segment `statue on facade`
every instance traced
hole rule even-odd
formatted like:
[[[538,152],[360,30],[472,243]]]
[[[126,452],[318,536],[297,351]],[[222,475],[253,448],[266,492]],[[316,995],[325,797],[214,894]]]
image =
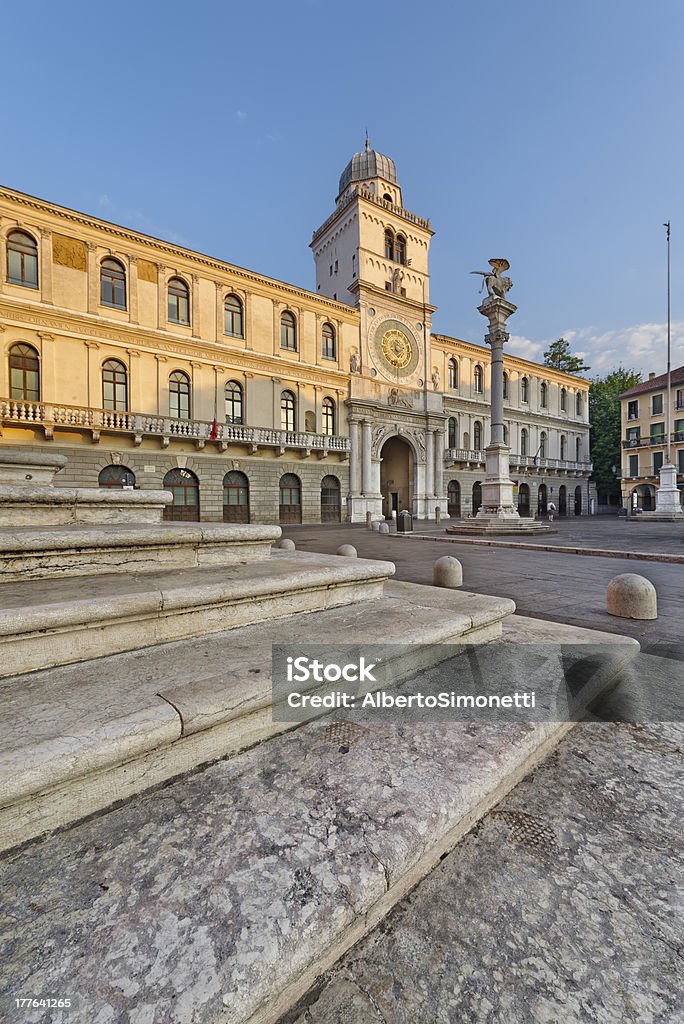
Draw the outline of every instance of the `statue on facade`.
[[[434,391],[438,391],[440,384],[440,377],[439,370],[436,366],[432,375],[432,379],[433,387]]]
[[[486,286],[489,297],[494,297],[505,298],[505,296],[512,286],[512,280],[508,277],[502,276],[504,271],[509,270],[510,264],[507,259],[491,259],[488,261],[493,270],[490,271],[472,271],[471,274],[482,275],[483,281],[480,291]]]
[[[360,373],[361,369],[361,363],[359,354],[355,348],[351,354],[350,361],[350,373]]]
[[[392,272],[392,292],[398,294],[399,294],[402,280],[403,282],[404,274],[399,268],[395,268]]]

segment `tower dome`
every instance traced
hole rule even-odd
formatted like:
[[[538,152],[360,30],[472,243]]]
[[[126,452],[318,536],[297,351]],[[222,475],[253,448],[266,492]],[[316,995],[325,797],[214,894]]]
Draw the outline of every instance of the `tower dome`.
[[[350,184],[374,178],[380,178],[388,182],[396,184],[397,180],[395,162],[389,157],[377,152],[371,148],[370,141],[366,136],[364,151],[355,153],[345,168],[339,180],[339,191],[337,195],[341,195]]]

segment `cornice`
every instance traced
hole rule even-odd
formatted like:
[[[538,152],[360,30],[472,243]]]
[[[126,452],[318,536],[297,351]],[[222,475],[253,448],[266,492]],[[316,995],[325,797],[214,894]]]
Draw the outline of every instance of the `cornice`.
[[[309,300],[323,308],[354,313],[353,308],[344,303],[322,296],[315,292],[275,279],[270,278],[200,253],[112,223],[8,188],[0,185],[0,198],[45,215],[55,216],[67,221],[96,231],[103,232],[113,237],[151,248],[168,256],[181,257],[215,272],[227,273],[235,277],[272,289],[276,289],[285,294],[300,296]]]
[[[47,327],[53,333],[68,333],[82,338],[88,344],[104,342],[153,354],[162,353],[181,356],[189,360],[199,359],[209,365],[224,364],[228,370],[236,364],[243,368],[269,375],[273,373],[274,357],[259,354],[250,350],[228,347],[219,343],[192,339],[160,337],[153,330],[126,322],[109,322],[104,326],[102,318],[85,314],[71,315],[66,311],[52,308],[37,311],[0,300],[0,317],[19,326]],[[334,367],[324,370],[310,364],[298,362],[282,364],[281,376],[304,383],[316,383],[334,389],[347,390],[349,374]]]
[[[572,374],[568,374],[551,367],[525,359],[519,356],[504,353],[504,361],[507,365],[520,366],[527,368],[537,376],[558,382],[570,383],[577,388],[580,384],[583,390],[589,391],[590,382],[585,379]],[[488,347],[449,336],[433,333],[430,338],[447,345],[455,345],[468,349],[487,361],[491,363],[491,351]]]

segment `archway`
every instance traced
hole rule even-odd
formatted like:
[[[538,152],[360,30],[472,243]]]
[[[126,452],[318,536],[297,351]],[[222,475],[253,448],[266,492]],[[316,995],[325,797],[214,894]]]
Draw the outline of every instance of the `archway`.
[[[472,491],[472,514],[476,515],[482,503],[482,489],[481,482],[478,481],[473,484]]]
[[[286,524],[300,524],[302,520],[301,495],[301,482],[298,476],[294,474],[286,474],[281,477],[279,484],[279,522]]]
[[[640,509],[646,512],[655,510],[655,488],[647,484],[639,484],[632,492],[631,500],[632,504],[632,510]]]
[[[396,435],[387,439],[380,450],[380,485],[382,496],[382,510],[386,518],[391,518],[392,511],[413,510],[415,464],[413,450],[407,441]]]
[[[448,515],[453,518],[459,518],[461,514],[461,494],[460,485],[457,480],[451,480],[448,484],[447,492],[448,500]]]
[[[530,489],[528,484],[524,483],[519,486],[518,501],[518,511],[520,516],[526,517],[530,517]]]
[[[559,488],[558,503],[558,508],[559,516],[567,516],[567,489],[565,485],[561,485]]]
[[[547,505],[548,501],[547,494],[547,486],[544,484],[540,484],[538,492],[538,507],[537,511],[539,516],[545,516],[547,513]]]
[[[117,464],[112,464],[103,468],[100,472],[98,478],[98,485],[101,488],[118,489],[134,489],[136,480],[134,473],[128,467]]]
[[[195,474],[188,470],[177,468],[169,471],[165,476],[163,482],[163,489],[172,491],[173,497],[173,504],[165,506],[163,516],[164,520],[181,521],[199,521],[200,517],[199,500],[199,482]]]
[[[580,485],[577,485],[574,492],[574,512],[575,516],[581,516],[582,512],[582,489]]]
[[[330,475],[323,477],[321,483],[321,523],[335,522],[338,523],[341,521],[341,496],[340,483],[337,477]]]
[[[223,481],[223,522],[238,523],[249,523],[249,485],[247,476],[243,473],[238,471],[231,471],[225,474]]]

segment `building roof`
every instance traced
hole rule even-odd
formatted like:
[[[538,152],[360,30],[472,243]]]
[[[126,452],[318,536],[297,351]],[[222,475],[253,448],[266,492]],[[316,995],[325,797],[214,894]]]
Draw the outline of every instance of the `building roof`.
[[[665,373],[651,378],[636,385],[619,395],[619,399],[628,398],[641,394],[660,390],[667,386],[667,374]],[[684,366],[671,370],[671,379],[672,385],[684,384]]]
[[[345,168],[339,180],[339,195],[343,192],[350,183],[365,180],[370,178],[379,177],[393,183],[397,183],[395,163],[391,158],[377,152],[371,148],[370,141],[367,136],[364,151],[355,153]]]

